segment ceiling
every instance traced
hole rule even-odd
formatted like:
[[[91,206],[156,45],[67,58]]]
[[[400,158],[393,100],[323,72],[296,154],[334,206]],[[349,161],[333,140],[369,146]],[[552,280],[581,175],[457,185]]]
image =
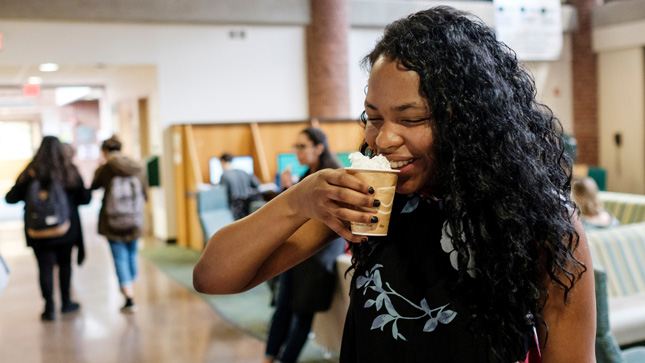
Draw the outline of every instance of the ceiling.
[[[117,77],[121,67],[112,65],[97,64],[95,65],[59,65],[59,70],[55,72],[40,72],[38,64],[15,66],[0,66],[0,88],[15,88],[27,83],[29,78],[33,76],[42,78],[42,87],[73,86],[92,86],[101,87],[110,82],[112,78]]]

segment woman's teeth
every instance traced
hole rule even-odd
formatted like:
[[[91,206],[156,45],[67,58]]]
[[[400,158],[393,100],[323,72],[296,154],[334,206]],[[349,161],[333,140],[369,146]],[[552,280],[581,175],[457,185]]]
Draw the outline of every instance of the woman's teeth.
[[[390,161],[390,167],[394,169],[400,168],[406,165],[407,165],[413,161],[411,158],[410,160],[400,161]]]

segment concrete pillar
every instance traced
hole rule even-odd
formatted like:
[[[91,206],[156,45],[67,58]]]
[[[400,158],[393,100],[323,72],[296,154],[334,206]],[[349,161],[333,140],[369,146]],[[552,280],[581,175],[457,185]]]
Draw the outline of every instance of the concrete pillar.
[[[598,0],[572,0],[571,3],[577,8],[578,22],[578,29],[572,33],[572,55],[573,101],[574,135],[578,144],[578,152],[577,163],[592,165],[598,165],[598,101],[597,60],[592,48],[592,37],[591,16],[592,10]]]
[[[349,100],[348,49],[349,20],[348,15],[348,0],[310,0],[311,6],[311,21],[307,31],[307,59],[309,103],[309,113],[311,118],[334,119],[350,119]]]

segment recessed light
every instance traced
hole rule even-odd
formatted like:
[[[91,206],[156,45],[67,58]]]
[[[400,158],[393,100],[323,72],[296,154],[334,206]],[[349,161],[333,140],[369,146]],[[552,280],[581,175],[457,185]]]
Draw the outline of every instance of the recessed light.
[[[58,64],[52,63],[44,63],[39,66],[39,70],[43,72],[53,72],[58,70],[59,68]]]
[[[42,78],[40,77],[34,76],[30,76],[32,77],[28,77],[28,83],[31,84],[42,84]]]

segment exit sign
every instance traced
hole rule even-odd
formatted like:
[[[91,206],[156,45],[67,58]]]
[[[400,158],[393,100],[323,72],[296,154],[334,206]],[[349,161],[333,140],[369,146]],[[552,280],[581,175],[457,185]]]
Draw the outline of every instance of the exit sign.
[[[38,98],[40,94],[40,85],[38,84],[24,84],[23,87],[23,97],[28,98]]]

